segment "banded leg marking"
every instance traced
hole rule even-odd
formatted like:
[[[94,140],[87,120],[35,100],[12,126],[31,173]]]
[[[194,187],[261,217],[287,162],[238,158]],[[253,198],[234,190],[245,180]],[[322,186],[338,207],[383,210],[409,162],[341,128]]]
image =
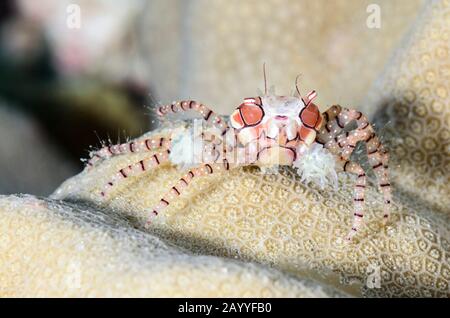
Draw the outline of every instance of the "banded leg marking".
[[[157,153],[148,158],[143,159],[133,164],[123,168],[118,171],[104,186],[100,194],[102,197],[106,197],[111,189],[116,186],[125,179],[132,176],[137,176],[142,174],[151,169],[155,168],[161,164],[169,161],[170,150],[167,149]]]
[[[180,101],[167,105],[162,106],[157,109],[157,113],[161,118],[169,114],[170,114],[192,110],[202,115],[203,119],[207,122],[215,126],[220,129],[223,136],[229,128],[229,127],[224,118],[213,111],[208,107],[202,104],[192,100],[183,100],[185,101]]]
[[[130,153],[139,153],[143,152],[152,151],[161,148],[167,149],[170,147],[171,141],[169,138],[161,137],[155,137],[142,140],[137,140],[125,143],[114,145],[106,146],[97,151],[91,153],[90,158],[87,164],[90,167],[92,167],[101,160],[104,160],[114,156]]]
[[[151,223],[152,218],[157,216],[159,214],[174,200],[183,193],[183,192],[190,184],[194,178],[230,170],[232,167],[230,163],[226,160],[222,160],[224,161],[220,163],[203,164],[197,167],[190,170],[183,176],[179,180],[160,200],[156,206],[154,206],[150,213],[148,221],[146,223],[145,227],[148,227]]]
[[[360,165],[354,162],[346,161],[341,161],[341,165],[343,162],[343,171],[351,173],[357,175],[357,179],[354,188],[354,192],[353,199],[354,203],[353,214],[353,220],[351,229],[345,238],[350,241],[360,228],[363,222],[365,202],[366,174]]]
[[[325,122],[322,128],[316,138],[317,142],[321,144],[336,156],[342,158],[342,160],[348,160],[353,152],[356,145],[360,141],[365,142],[369,162],[377,178],[378,184],[384,198],[384,206],[383,221],[386,222],[390,213],[391,195],[391,191],[388,173],[388,153],[381,143],[368,119],[359,111],[349,109],[338,106],[333,106],[322,114]],[[352,121],[356,121],[357,128],[348,132],[344,130]]]

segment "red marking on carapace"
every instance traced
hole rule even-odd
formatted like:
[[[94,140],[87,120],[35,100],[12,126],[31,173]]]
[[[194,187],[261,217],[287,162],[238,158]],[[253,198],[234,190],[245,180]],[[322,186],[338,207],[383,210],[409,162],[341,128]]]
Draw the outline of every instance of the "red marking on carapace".
[[[242,104],[239,108],[241,116],[243,120],[247,126],[253,126],[258,124],[262,119],[264,115],[264,113],[261,107],[254,105],[255,106],[252,105]]]
[[[315,128],[320,118],[320,115],[318,107],[315,104],[311,103],[306,107],[301,110],[300,114],[300,118],[305,125],[311,128]]]

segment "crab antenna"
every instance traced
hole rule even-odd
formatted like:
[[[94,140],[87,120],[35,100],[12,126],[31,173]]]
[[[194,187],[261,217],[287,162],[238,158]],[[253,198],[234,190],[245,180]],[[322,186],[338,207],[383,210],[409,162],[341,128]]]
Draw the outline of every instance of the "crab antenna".
[[[296,90],[300,98],[303,99],[300,92],[298,85],[298,82],[300,76],[301,76],[300,74],[298,75],[297,76],[295,80],[295,84]]]
[[[313,99],[317,97],[317,94],[315,90],[314,90],[309,93],[308,94],[306,98],[307,98],[307,106],[311,103]]]
[[[265,90],[265,94],[266,96],[268,92],[267,87],[266,69],[266,66],[265,68],[266,63],[264,61],[263,65],[263,69],[264,83]]]

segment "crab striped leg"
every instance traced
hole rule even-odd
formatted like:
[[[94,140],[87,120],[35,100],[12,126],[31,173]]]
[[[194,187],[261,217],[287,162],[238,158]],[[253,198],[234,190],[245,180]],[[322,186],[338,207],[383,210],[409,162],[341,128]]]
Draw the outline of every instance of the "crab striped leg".
[[[323,144],[328,143],[338,150],[344,146],[338,144],[347,138],[347,144],[355,145],[357,141],[364,140],[368,138],[374,131],[368,120],[361,112],[355,110],[344,108],[336,105],[331,107],[325,112],[323,114],[324,124],[320,130],[317,138],[319,142]],[[357,127],[353,132],[343,132],[345,127],[353,121],[356,121]]]
[[[383,223],[386,223],[388,219],[390,214],[391,196],[391,187],[389,179],[388,170],[388,153],[378,146],[372,146],[373,150],[371,151],[368,150],[368,154],[369,162],[377,178],[379,185],[380,190],[383,194],[384,204]],[[372,137],[373,143],[379,142],[377,137]],[[371,149],[368,146],[367,149]]]
[[[172,113],[176,113],[183,112],[191,110],[195,111],[201,114],[204,120],[220,129],[223,135],[225,134],[229,127],[224,118],[213,111],[208,107],[202,104],[192,100],[186,100],[182,101],[175,102],[169,105],[165,105],[157,108],[157,114],[161,117],[165,116]]]
[[[366,141],[366,150],[369,162],[376,176],[380,190],[383,195],[384,204],[383,213],[383,222],[386,223],[390,213],[391,195],[391,187],[388,172],[388,154],[384,148],[373,130],[371,128],[371,133],[367,139],[361,139],[364,135],[358,134],[358,131],[353,131],[349,134],[346,134],[347,137],[339,138],[339,146],[345,145],[342,148],[342,157],[348,159],[354,148],[357,141]]]
[[[316,141],[322,144],[333,153],[338,156],[348,159],[356,146],[357,142],[362,141],[366,143],[366,149],[370,164],[377,178],[379,186],[384,198],[384,207],[383,220],[385,224],[390,214],[391,194],[391,188],[388,173],[388,154],[381,143],[368,119],[359,111],[343,108],[339,106],[333,106],[323,114],[325,122],[318,135]],[[356,121],[357,127],[355,130],[344,132],[344,128],[353,121]]]
[[[143,159],[135,163],[121,169],[106,183],[100,193],[101,197],[106,197],[111,189],[115,187],[125,179],[129,177],[134,176],[140,175],[151,169],[155,168],[161,164],[169,161],[170,150],[166,149],[152,155],[151,157]]]
[[[197,167],[190,170],[183,176],[179,180],[159,201],[157,205],[153,207],[150,213],[149,218],[145,226],[146,228],[151,224],[151,220],[163,211],[174,200],[183,193],[195,177],[196,178],[215,173],[219,173],[227,171],[232,168],[226,159],[224,159],[223,162],[219,163],[203,164]]]
[[[114,156],[129,153],[153,151],[159,148],[169,148],[171,142],[169,138],[161,137],[155,137],[142,140],[137,140],[124,143],[116,145],[112,145],[104,147],[97,151],[90,153],[90,159],[87,164],[88,166],[92,167],[101,160],[107,159]]]
[[[349,233],[347,234],[346,238],[349,242],[360,228],[363,222],[364,210],[365,193],[366,181],[366,175],[364,171],[360,165],[354,162],[348,161],[342,158],[340,161],[341,166],[343,171],[351,173],[357,175],[357,179],[354,188],[354,192],[353,199],[354,203],[353,218],[352,227]]]

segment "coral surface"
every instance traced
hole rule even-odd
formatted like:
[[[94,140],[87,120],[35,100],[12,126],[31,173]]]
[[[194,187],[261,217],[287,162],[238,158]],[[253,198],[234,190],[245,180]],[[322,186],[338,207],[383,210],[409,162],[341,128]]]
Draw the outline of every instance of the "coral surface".
[[[0,295],[108,296],[303,296],[450,297],[450,283],[449,138],[449,45],[450,2],[434,1],[429,3],[367,98],[367,105],[360,108],[381,125],[391,121],[385,128],[392,156],[391,170],[394,193],[391,218],[386,227],[382,225],[382,197],[373,184],[367,189],[365,226],[349,245],[342,240],[351,222],[353,176],[340,174],[336,191],[330,184],[323,189],[302,183],[293,169],[282,169],[279,174],[263,174],[256,168],[237,169],[225,175],[213,175],[196,180],[180,199],[169,206],[155,221],[148,231],[143,228],[150,209],[183,172],[173,167],[163,166],[141,177],[128,178],[113,190],[105,201],[98,195],[105,182],[122,167],[140,160],[145,154],[134,154],[115,157],[66,181],[49,199],[13,196],[0,198]],[[144,135],[165,134],[165,129]]]

